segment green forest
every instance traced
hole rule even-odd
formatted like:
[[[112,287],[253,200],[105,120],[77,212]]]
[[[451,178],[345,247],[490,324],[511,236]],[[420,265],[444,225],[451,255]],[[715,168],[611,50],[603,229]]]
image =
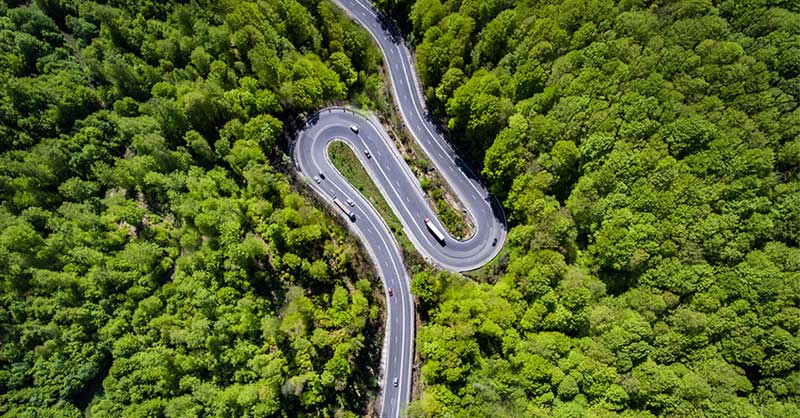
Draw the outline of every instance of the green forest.
[[[291,0],[197,2],[40,0],[0,3],[0,363],[0,417],[274,417],[285,416],[352,417],[363,415],[375,397],[383,312],[380,289],[354,240],[289,184],[288,157],[280,146],[285,124],[327,102],[356,98],[382,82],[377,72],[380,56],[365,33],[329,3]]]
[[[417,64],[431,111],[449,131],[451,141],[479,166],[492,191],[502,199],[512,224],[500,275],[479,285],[441,273],[417,273],[413,283],[426,322],[418,334],[417,348],[422,362],[422,395],[410,408],[410,417],[800,417],[800,38],[800,3],[789,0],[552,0],[512,2],[502,0],[383,1],[381,5],[405,26],[416,49]]]
[[[462,155],[475,165],[506,208],[510,225],[509,237],[491,275],[476,281],[430,269],[413,275],[422,323],[415,342],[421,368],[418,394],[406,414],[411,418],[628,417],[800,417],[800,2],[787,0],[382,0],[375,2],[397,21],[412,45],[430,111]],[[355,239],[308,197],[291,173],[286,137],[307,114],[329,103],[351,102],[368,108],[382,99],[381,57],[369,36],[327,0],[168,0],[3,0],[0,11],[0,417],[354,417],[367,415],[376,396],[384,311],[380,287]]]

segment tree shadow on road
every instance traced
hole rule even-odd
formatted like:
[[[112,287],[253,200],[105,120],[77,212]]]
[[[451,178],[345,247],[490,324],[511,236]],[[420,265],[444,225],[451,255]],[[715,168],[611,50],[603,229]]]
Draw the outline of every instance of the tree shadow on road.
[[[377,17],[382,29],[389,35],[389,38],[393,44],[397,45],[405,42],[405,39],[396,24],[394,20],[388,15],[382,11],[373,7],[372,8],[373,12],[375,13]]]

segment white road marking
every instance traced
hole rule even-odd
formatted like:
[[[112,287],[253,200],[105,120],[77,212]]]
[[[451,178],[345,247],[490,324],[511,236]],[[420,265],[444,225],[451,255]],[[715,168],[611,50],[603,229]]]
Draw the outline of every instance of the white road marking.
[[[402,357],[401,366],[402,364],[402,370],[399,378],[403,380],[401,388],[404,389],[397,388],[397,391],[400,392],[400,397],[388,397],[384,399],[387,405],[381,404],[381,416],[383,416],[385,410],[384,406],[386,406],[398,414],[400,409],[401,403],[407,401],[407,392],[408,382],[410,378],[411,365],[406,363],[406,354],[412,352],[413,336],[412,334],[411,339],[405,338],[405,329],[407,324],[411,323],[413,313],[408,312],[413,310],[413,308],[409,309],[406,308],[408,302],[407,300],[407,282],[401,280],[398,289],[400,292],[399,296],[403,304],[401,304],[402,315],[404,319],[402,322],[403,332],[403,342],[401,351]],[[429,132],[430,136],[422,135],[421,137],[424,142],[420,141],[420,137],[416,135],[416,133],[412,131],[412,136],[420,143],[425,143],[430,144],[430,139],[428,138],[438,139],[437,146],[450,156],[450,153],[444,149],[443,139],[433,133],[427,124],[421,129],[418,123],[416,126],[417,130],[424,130]],[[391,267],[395,270],[398,278],[403,277],[408,280],[407,274],[400,274],[402,268],[398,269],[398,262],[394,254],[399,250],[395,247],[393,252],[391,246],[385,242],[383,234],[376,234],[392,259]],[[378,39],[375,33],[379,33],[380,30],[376,24],[370,20],[365,23],[371,34],[382,48],[384,55],[388,56],[389,54],[394,55],[394,51],[391,47],[383,47],[387,43],[382,39]],[[406,85],[410,87],[409,76],[408,72],[412,71],[410,61],[411,63],[410,57],[406,51],[405,55],[400,45],[395,45],[401,55],[401,62],[403,69]],[[425,111],[424,103],[420,103],[421,99],[419,87],[415,78],[414,86],[414,90],[417,94],[416,97],[412,97],[412,106],[415,113],[419,116]],[[444,161],[444,156],[441,160],[434,160],[434,165],[444,173],[444,168],[449,164],[455,164],[455,162],[450,158]],[[350,6],[350,8],[359,7],[365,10],[373,17],[377,18],[371,10],[358,1],[352,1],[347,3],[356,6]],[[395,98],[397,91],[396,87],[399,85],[403,85],[403,80],[395,80],[395,77],[391,77],[392,85],[395,89]],[[476,187],[476,183],[470,182],[470,186],[475,190],[478,195],[485,191],[485,189]],[[405,114],[403,114],[403,104],[398,102],[402,117],[407,119]],[[367,223],[365,225],[373,223],[373,218],[369,216],[366,216]],[[321,190],[316,184],[310,184],[311,188],[318,191]],[[463,190],[456,189],[456,192],[459,196],[464,195]],[[450,175],[444,176],[447,181],[453,181]],[[389,316],[396,319],[399,317],[390,312]],[[380,162],[376,162],[375,167],[381,168]],[[390,279],[382,275],[385,283]],[[385,228],[386,224],[378,217],[381,223]],[[391,306],[396,304],[391,302],[389,305],[389,309],[391,312]],[[429,150],[423,147],[426,153],[431,154]],[[367,250],[372,253],[372,249],[368,246]],[[388,382],[389,376],[386,376],[384,380]],[[463,177],[458,180],[463,184]],[[302,166],[302,161],[299,161],[299,166]],[[477,223],[476,227],[480,227],[480,223]],[[390,351],[394,351],[394,348],[390,348]],[[356,229],[360,228],[357,223]],[[361,14],[363,17],[364,13],[362,10]],[[336,0],[342,2],[346,0]],[[395,63],[395,68],[397,68],[397,63]],[[396,401],[401,398],[401,402]],[[473,199],[477,198],[473,195]],[[386,333],[390,333],[388,329]],[[401,165],[401,172],[403,170]],[[379,264],[379,271],[381,266]],[[418,228],[418,225],[414,224]],[[413,329],[411,333],[413,334]]]

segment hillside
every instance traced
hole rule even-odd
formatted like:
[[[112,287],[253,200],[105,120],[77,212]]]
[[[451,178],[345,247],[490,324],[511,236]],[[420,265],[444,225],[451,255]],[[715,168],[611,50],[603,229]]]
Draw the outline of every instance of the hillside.
[[[278,147],[285,124],[331,100],[365,99],[362,92],[381,82],[376,73],[378,56],[364,33],[327,3],[269,2],[99,2],[70,0],[0,3],[0,369],[0,416],[29,417],[355,416],[364,414],[375,397],[383,312],[360,251],[339,226],[291,189],[286,177],[288,156]]]
[[[417,339],[422,361],[423,397],[412,406],[411,417],[634,416],[782,417],[800,416],[800,249],[800,10],[793,1],[718,1],[568,0],[511,2],[419,0],[415,2],[385,2],[415,42],[417,63],[432,113],[449,129],[452,141],[480,167],[491,189],[502,199],[512,221],[507,257],[488,284],[464,284],[443,274],[419,274],[414,283],[428,318]]]

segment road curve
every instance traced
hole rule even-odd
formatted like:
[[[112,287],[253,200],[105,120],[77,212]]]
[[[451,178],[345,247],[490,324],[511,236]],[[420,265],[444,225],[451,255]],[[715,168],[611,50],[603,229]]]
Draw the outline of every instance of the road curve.
[[[482,266],[498,253],[506,236],[505,214],[499,204],[438,131],[436,126],[427,118],[427,112],[411,55],[402,38],[383,19],[381,13],[375,10],[367,0],[333,0],[370,33],[382,52],[385,66],[388,70],[394,99],[406,127],[466,209],[475,226],[474,235],[463,241],[455,240],[442,226],[431,209],[417,213],[410,209],[398,215],[414,246],[431,262],[451,271],[468,271]],[[423,222],[426,217],[431,219],[447,236],[444,247],[426,230]],[[409,175],[422,197],[421,188],[409,170],[404,171]],[[409,186],[405,191],[410,191],[414,188]],[[401,202],[395,202],[403,209]]]
[[[505,218],[501,207],[429,121],[410,53],[399,36],[382,24],[380,14],[365,0],[333,0],[369,32],[381,49],[391,82],[394,99],[408,130],[461,201],[475,225],[474,234],[464,241],[455,240],[444,228],[426,199],[419,183],[378,121],[372,116],[359,114],[341,107],[323,109],[310,117],[298,136],[293,152],[295,166],[306,176],[309,186],[348,221],[352,231],[359,236],[373,261],[384,284],[388,313],[382,360],[382,390],[381,417],[400,417],[410,398],[415,316],[409,276],[405,269],[400,249],[390,229],[374,208],[348,182],[334,167],[328,157],[328,146],[335,140],[343,141],[352,148],[402,224],[407,237],[429,262],[452,271],[468,271],[482,266],[496,255],[506,238]],[[344,202],[351,198],[354,218],[350,220],[333,202],[334,197]],[[445,236],[444,243],[437,240],[423,223],[428,217]],[[350,130],[351,125],[359,128],[357,133]],[[320,178],[319,183],[311,179],[316,176]],[[393,296],[387,293],[391,287]]]

